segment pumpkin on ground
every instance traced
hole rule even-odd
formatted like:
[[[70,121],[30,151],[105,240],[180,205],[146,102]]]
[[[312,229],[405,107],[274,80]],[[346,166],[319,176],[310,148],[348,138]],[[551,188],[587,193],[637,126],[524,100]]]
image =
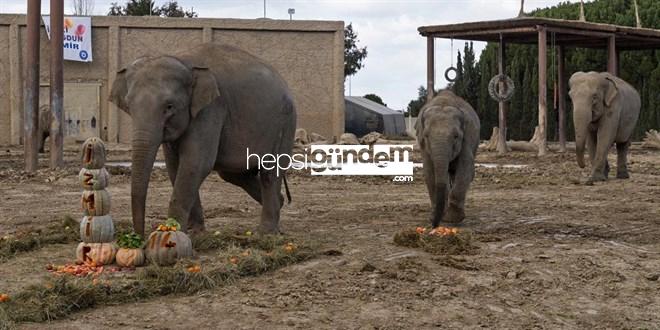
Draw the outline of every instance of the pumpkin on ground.
[[[96,137],[91,137],[84,142],[82,146],[82,159],[83,167],[90,169],[100,169],[104,166],[106,159],[106,151],[104,142],[100,139]]]
[[[109,179],[109,174],[105,168],[97,169],[90,169],[82,168],[79,174],[79,179],[84,190],[101,190],[105,189],[108,185]]]
[[[117,250],[116,246],[112,243],[87,243],[83,242],[78,245],[76,252],[77,262],[84,263],[91,263],[97,265],[97,266],[110,264],[114,261]]]
[[[105,215],[103,216],[85,216],[80,223],[80,235],[83,242],[90,243],[107,243],[114,240],[114,226],[113,221],[110,215]]]
[[[138,267],[143,265],[145,261],[145,257],[144,250],[140,248],[130,248],[132,249],[124,248],[120,248],[116,254],[116,262],[118,266],[125,267]]]
[[[84,190],[82,196],[81,200],[81,204],[83,211],[84,215],[89,216],[98,216],[107,215],[110,211],[111,202],[110,201],[110,194],[105,190]]]
[[[178,258],[192,257],[193,253],[191,239],[185,233],[178,231],[156,231],[151,233],[147,241],[146,250],[146,255],[149,260],[163,266],[175,264]]]

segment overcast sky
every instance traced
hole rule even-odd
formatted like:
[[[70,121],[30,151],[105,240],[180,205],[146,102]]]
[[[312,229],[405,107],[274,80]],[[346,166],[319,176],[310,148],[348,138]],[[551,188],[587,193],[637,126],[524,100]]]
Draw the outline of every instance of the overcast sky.
[[[416,97],[418,86],[425,84],[426,42],[417,32],[418,26],[511,18],[518,15],[520,0],[313,0],[266,0],[266,16],[275,19],[289,19],[287,8],[295,8],[294,19],[317,20],[342,20],[347,24],[352,22],[362,45],[367,46],[368,52],[364,68],[352,77],[350,92],[355,96],[372,93],[379,94],[392,109],[404,109],[412,98]],[[178,0],[179,4],[187,9],[193,7],[200,17],[225,18],[254,18],[263,17],[263,0]],[[436,70],[438,78],[436,89],[446,85],[443,74],[457,50],[463,47],[463,41],[454,41],[454,54],[450,50],[450,41],[438,39],[436,46]],[[0,13],[25,13],[27,0],[0,0]],[[560,0],[525,0],[525,10],[530,11],[535,8],[557,5]],[[112,1],[96,0],[94,14],[105,15]],[[65,0],[65,14],[72,14],[72,0]],[[47,14],[49,10],[49,0],[42,0],[42,13]],[[478,54],[485,45],[474,44]],[[345,93],[349,95],[349,85],[347,80]],[[155,0],[158,6],[166,0]],[[116,0],[121,4],[125,0]]]

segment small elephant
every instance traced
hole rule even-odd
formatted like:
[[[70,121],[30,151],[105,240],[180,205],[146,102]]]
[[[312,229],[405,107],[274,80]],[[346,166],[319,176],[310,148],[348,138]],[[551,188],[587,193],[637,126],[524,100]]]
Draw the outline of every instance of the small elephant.
[[[38,131],[39,137],[38,144],[39,150],[38,148],[39,153],[44,153],[45,141],[50,135],[51,115],[50,109],[48,105],[42,105],[39,109],[39,124]]]
[[[639,93],[629,84],[623,80],[606,72],[576,72],[569,80],[570,90],[569,94],[573,104],[573,115],[575,131],[577,162],[580,168],[584,168],[584,148],[586,143],[592,167],[592,173],[587,182],[606,181],[609,173],[609,165],[607,159],[608,152],[612,144],[616,142],[617,156],[617,177],[622,179],[629,178],[627,167],[627,156],[632,134],[639,116],[641,104]]]
[[[111,91],[110,100],[132,117],[132,164],[131,187],[132,218],[135,231],[144,237],[145,223],[145,205],[150,175],[159,146],[163,144],[166,166],[173,188],[167,215],[178,220],[184,230],[200,231],[204,229],[203,214],[198,188],[213,169],[226,181],[241,187],[262,206],[260,233],[279,233],[280,210],[284,202],[281,190],[285,172],[272,165],[270,157],[291,154],[296,126],[296,113],[291,92],[282,77],[270,66],[248,53],[233,47],[209,43],[190,48],[177,56],[160,56],[139,58],[118,72]],[[287,158],[283,157],[282,168],[288,168]],[[270,163],[266,166],[266,156]]]
[[[422,153],[425,178],[433,209],[431,219],[432,227],[437,227],[443,222],[457,225],[465,219],[464,205],[467,192],[474,175],[475,158],[479,142],[480,121],[474,109],[464,100],[450,91],[444,89],[420,110],[416,124],[417,139]],[[449,205],[446,209],[447,200]]]

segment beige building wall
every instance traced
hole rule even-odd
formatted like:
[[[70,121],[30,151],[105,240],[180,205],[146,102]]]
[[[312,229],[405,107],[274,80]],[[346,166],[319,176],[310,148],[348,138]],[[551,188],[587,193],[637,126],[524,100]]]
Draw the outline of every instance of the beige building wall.
[[[339,136],[344,131],[343,66],[343,22],[331,21],[298,21],[259,19],[254,20],[230,19],[135,17],[93,16],[92,42],[93,62],[89,63],[64,61],[65,96],[65,122],[67,117],[67,109],[90,109],[83,116],[82,125],[89,123],[93,115],[96,133],[108,142],[131,142],[131,118],[108,102],[108,96],[117,71],[139,56],[176,53],[203,42],[213,42],[233,45],[247,51],[271,64],[284,77],[292,91],[298,112],[298,126],[326,136]],[[0,96],[0,145],[22,144],[23,89],[25,70],[26,34],[25,15],[0,14]],[[42,26],[40,71],[41,89],[47,88],[49,81],[49,42]],[[75,131],[76,119],[69,123],[71,132]],[[41,105],[49,102],[42,91]],[[90,102],[95,96],[100,102]]]

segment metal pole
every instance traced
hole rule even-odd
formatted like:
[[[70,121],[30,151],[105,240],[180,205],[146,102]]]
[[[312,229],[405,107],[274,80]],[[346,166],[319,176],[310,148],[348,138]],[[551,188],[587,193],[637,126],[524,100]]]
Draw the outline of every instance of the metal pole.
[[[50,0],[51,19],[50,26],[51,35],[50,46],[50,93],[51,115],[50,139],[51,143],[50,154],[50,167],[53,168],[63,167],[64,163],[63,158],[63,128],[62,124],[64,119],[63,112],[63,6],[63,0]]]
[[[434,55],[435,54],[434,47],[434,37],[428,35],[427,40],[427,102],[431,100],[434,96],[435,75],[434,68],[435,70]]]
[[[266,0],[263,1],[263,6],[264,18],[266,18]]]
[[[559,137],[560,147],[559,152],[566,152],[566,92],[565,69],[565,51],[564,47],[560,45],[557,50],[558,52],[557,56],[558,58],[558,99],[559,129]]]
[[[498,143],[496,147],[498,154],[502,155],[506,153],[508,149],[506,142],[507,132],[507,126],[506,117],[507,109],[508,105],[506,101],[500,101],[498,104],[499,109],[498,114],[498,122],[499,130]],[[504,40],[503,35],[500,34],[500,38],[498,58],[498,71],[500,75],[506,74],[506,44]],[[499,85],[500,90],[506,89],[504,82],[501,82]]]
[[[538,155],[542,156],[546,155],[547,147],[547,125],[546,121],[547,115],[547,31],[545,26],[539,26],[538,31],[538,107],[539,146]]]
[[[41,0],[28,0],[27,30],[26,73],[26,86],[24,116],[24,150],[25,168],[27,172],[33,172],[37,170],[38,166],[38,141],[39,109],[39,77],[40,25],[40,16]]]
[[[616,43],[616,38],[615,36],[611,36],[608,40],[608,72],[613,75],[616,76],[618,75],[618,69]]]

